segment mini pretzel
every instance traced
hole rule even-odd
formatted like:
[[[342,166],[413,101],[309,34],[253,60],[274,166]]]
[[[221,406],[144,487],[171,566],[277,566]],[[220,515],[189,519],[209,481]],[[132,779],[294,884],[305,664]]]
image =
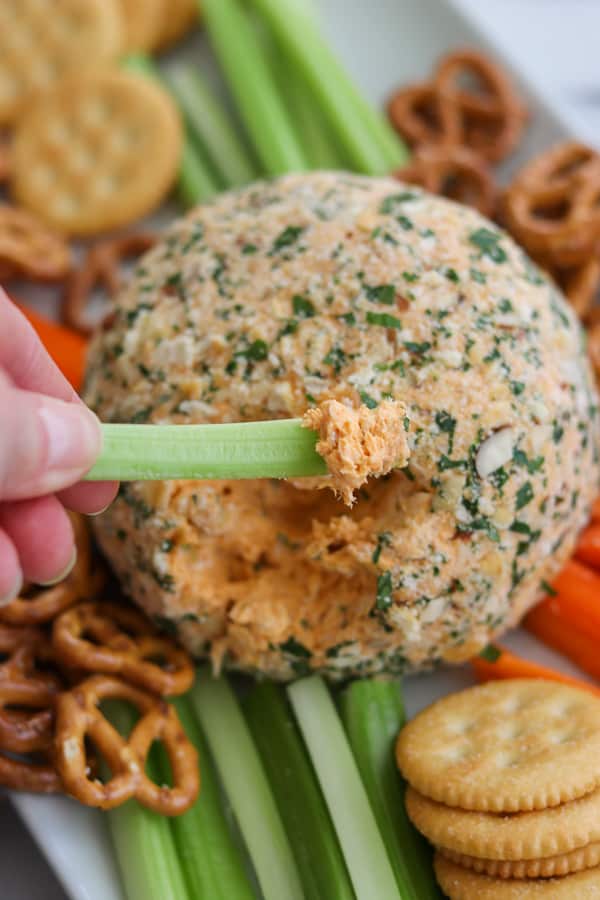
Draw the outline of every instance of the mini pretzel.
[[[48,671],[41,670],[36,666],[39,659],[47,663],[49,656],[50,638],[39,629],[25,628],[14,628],[0,625],[0,653],[7,658],[0,664],[0,750],[18,753],[25,753],[49,748],[52,739],[53,709],[56,697],[62,685],[58,676]]]
[[[585,262],[595,254],[600,244],[600,154],[578,142],[565,142],[540,155],[522,169],[505,193],[503,211],[507,227],[530,253],[553,267],[569,267]]]
[[[74,528],[77,551],[77,558],[74,568],[65,580],[54,586],[47,588],[30,587],[25,589],[20,596],[4,607],[0,607],[0,622],[12,625],[38,625],[54,619],[56,615],[82,599],[90,599],[94,597],[102,585],[104,575],[102,571],[93,571],[92,566],[92,557],[89,531],[83,517],[72,515],[71,519]]]
[[[432,193],[439,194],[472,206],[488,217],[493,216],[495,205],[495,188],[491,172],[483,159],[464,147],[458,146],[425,146],[415,152],[408,165],[394,173],[399,180],[421,186]]]
[[[441,59],[430,81],[402,88],[393,95],[388,103],[388,114],[393,125],[413,146],[431,145],[454,146],[458,144],[465,146],[490,162],[498,162],[512,151],[520,138],[526,118],[526,112],[503,70],[478,51],[466,49],[451,53]],[[463,86],[464,79],[475,84]]]
[[[61,316],[65,324],[87,336],[93,332],[97,324],[88,317],[88,306],[95,288],[102,286],[112,300],[119,292],[122,283],[120,267],[124,259],[140,255],[153,246],[156,241],[156,235],[148,233],[138,233],[107,240],[97,244],[89,250],[82,265],[72,273],[66,285],[61,306]]]
[[[25,211],[2,203],[0,207],[0,265],[10,270],[13,276],[19,276],[38,281],[56,281],[65,277],[69,270],[71,262],[69,246],[64,239],[47,228],[34,216]],[[2,162],[0,157],[0,176]]]
[[[199,790],[198,756],[195,749],[188,739],[172,705],[117,679],[96,674],[58,698],[55,742],[57,767],[67,791],[84,804],[108,810],[134,797],[143,805],[163,815],[178,815],[193,805]],[[121,736],[99,710],[99,703],[106,699],[125,700],[139,711],[140,717],[127,739]],[[145,771],[149,750],[156,739],[162,741],[169,758],[173,783],[172,787],[160,786],[150,780]],[[85,742],[87,737],[109,765],[112,777],[104,784],[88,777]]]
[[[62,613],[53,625],[53,646],[58,659],[69,666],[87,671],[117,675],[155,694],[163,696],[182,694],[190,688],[194,679],[194,669],[189,656],[170,639],[161,635],[141,613],[131,608],[112,603],[82,603]],[[164,667],[159,663],[164,660]]]
[[[567,269],[557,270],[554,274],[555,278],[581,320],[585,321],[594,306],[600,285],[600,256],[590,258],[590,259],[578,266]]]
[[[63,788],[61,780],[50,760],[50,756],[46,754],[41,754],[41,759],[33,760],[15,759],[0,752],[0,785],[13,789],[36,793],[57,793],[62,792]]]
[[[587,344],[588,354],[597,379],[600,381],[600,307],[596,307],[589,314],[587,318]]]

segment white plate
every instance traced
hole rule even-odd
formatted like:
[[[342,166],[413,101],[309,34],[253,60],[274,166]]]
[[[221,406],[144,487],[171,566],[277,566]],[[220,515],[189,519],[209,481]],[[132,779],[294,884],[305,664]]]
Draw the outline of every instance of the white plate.
[[[525,139],[504,174],[554,142],[568,136],[570,130],[548,98],[525,82],[511,64],[510,47],[500,48],[460,11],[456,0],[322,0],[327,32],[349,69],[374,102],[381,104],[396,85],[427,76],[437,58],[448,49],[466,45],[486,47],[512,70],[532,113],[532,119]],[[73,900],[123,900],[102,814],[84,808],[65,798],[14,795],[13,802]],[[430,675],[414,676],[406,680],[404,692],[409,716],[437,697],[465,686],[473,681],[467,667],[441,670]],[[575,668],[519,630],[507,639],[508,645],[532,659],[577,674]],[[204,45],[199,53],[199,42],[195,38],[176,55],[200,58],[211,68]],[[30,296],[37,306],[48,311],[47,293],[37,291]],[[158,220],[165,221],[164,210]]]

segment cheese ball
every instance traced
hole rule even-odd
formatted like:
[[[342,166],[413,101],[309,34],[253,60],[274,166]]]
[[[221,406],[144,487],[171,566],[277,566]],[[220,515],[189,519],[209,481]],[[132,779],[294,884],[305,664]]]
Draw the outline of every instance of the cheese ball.
[[[466,660],[516,622],[537,601],[570,553],[599,487],[597,403],[581,329],[565,298],[504,232],[472,210],[392,180],[337,173],[290,175],[223,195],[174,223],[140,263],[117,299],[113,324],[95,338],[90,355],[84,399],[108,422],[203,423],[300,417],[310,408],[334,399],[356,410],[391,400],[405,405],[409,465],[367,481],[350,509],[332,492],[302,481],[190,481],[124,484],[114,505],[96,521],[96,534],[126,593],[198,657],[210,657],[214,665],[286,679],[314,670],[331,677],[423,669],[439,662]]]

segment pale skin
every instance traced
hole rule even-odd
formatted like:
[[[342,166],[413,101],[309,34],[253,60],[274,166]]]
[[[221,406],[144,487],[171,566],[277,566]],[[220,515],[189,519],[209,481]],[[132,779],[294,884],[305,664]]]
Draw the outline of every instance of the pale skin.
[[[17,596],[25,582],[40,584],[56,583],[70,571],[76,559],[73,532],[66,509],[92,515],[104,510],[115,497],[117,485],[113,483],[85,483],[80,480],[94,463],[102,447],[98,420],[84,405],[49,356],[29,323],[0,288],[0,604],[6,604]]]

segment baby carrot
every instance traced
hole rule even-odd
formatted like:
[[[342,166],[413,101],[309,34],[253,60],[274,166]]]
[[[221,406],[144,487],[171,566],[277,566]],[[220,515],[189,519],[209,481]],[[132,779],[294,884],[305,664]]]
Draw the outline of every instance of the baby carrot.
[[[75,332],[49,320],[23,305],[19,305],[20,310],[34,327],[46,349],[73,387],[78,391],[82,385],[85,366],[87,343],[85,339]]]
[[[595,522],[600,521],[600,495],[593,504],[592,509],[592,520]]]
[[[565,621],[569,621],[596,641],[600,641],[600,575],[578,561],[571,560],[565,566],[553,582],[553,586],[559,596],[556,598],[560,605]]]
[[[513,654],[505,648],[497,645],[492,645],[485,650],[486,658],[481,655],[471,660],[475,675],[479,681],[503,679],[522,678],[542,679],[556,681],[586,690],[600,696],[600,688],[589,683],[566,675],[549,667],[543,666]]]
[[[600,521],[595,520],[581,533],[575,552],[576,558],[582,562],[588,564],[596,569],[600,569]]]
[[[565,616],[562,610],[561,599],[559,595],[546,598],[531,611],[524,620],[524,626],[542,642],[566,656],[582,669],[596,679],[600,680],[600,659],[597,641],[586,633],[584,629],[576,627]]]

